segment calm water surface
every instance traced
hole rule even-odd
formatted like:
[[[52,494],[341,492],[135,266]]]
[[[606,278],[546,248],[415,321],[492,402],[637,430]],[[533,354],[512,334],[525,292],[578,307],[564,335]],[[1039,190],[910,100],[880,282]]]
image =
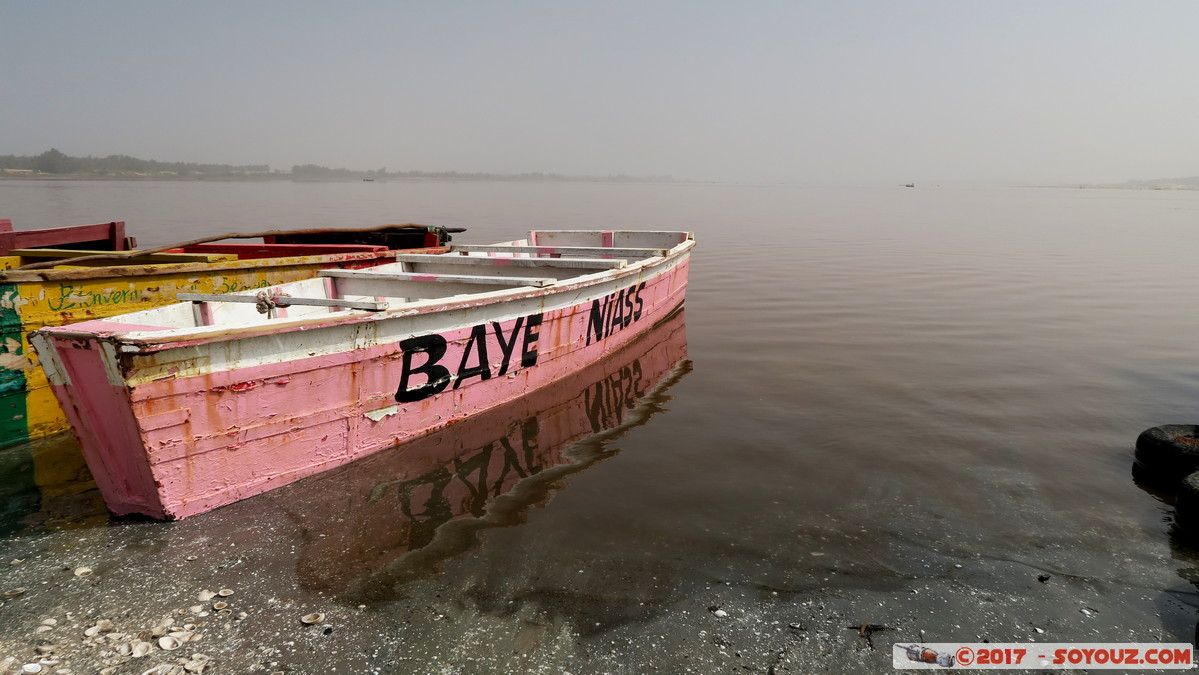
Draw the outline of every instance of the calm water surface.
[[[432,623],[408,626],[410,641],[376,657],[462,663],[473,631],[509,616],[541,628],[516,651],[552,653],[575,672],[642,671],[646,663],[720,673],[742,660],[765,672],[782,650],[833,670],[890,671],[890,643],[899,640],[1024,642],[1193,641],[1197,559],[1170,536],[1171,506],[1131,478],[1131,444],[1141,429],[1162,423],[1199,423],[1199,313],[1193,300],[1199,284],[1199,192],[1008,188],[853,188],[575,183],[86,183],[0,182],[0,213],[20,229],[124,219],[143,247],[229,231],[414,222],[470,228],[457,242],[484,243],[517,237],[530,228],[690,229],[698,238],[685,314],[687,366],[656,401],[648,420],[603,443],[603,459],[540,488],[496,528],[481,528],[397,577],[382,562],[342,585],[326,583],[356,544],[322,548],[303,545],[349,515],[305,509],[314,489],[336,500],[332,484],[263,497],[178,523],[76,521],[47,512],[61,507],[30,489],[15,490],[7,507],[26,523],[0,543],[4,556],[32,548],[62,552],[89,536],[168,558],[199,542],[259,552],[237,572],[293,584],[300,599],[325,592],[399,620],[421,602],[451,602],[469,628],[439,634]],[[843,628],[865,621],[898,628],[873,653]],[[368,541],[376,524],[353,517],[352,535]],[[10,465],[35,451],[51,453],[43,442],[9,452]],[[712,605],[730,610],[732,623],[708,625]]]

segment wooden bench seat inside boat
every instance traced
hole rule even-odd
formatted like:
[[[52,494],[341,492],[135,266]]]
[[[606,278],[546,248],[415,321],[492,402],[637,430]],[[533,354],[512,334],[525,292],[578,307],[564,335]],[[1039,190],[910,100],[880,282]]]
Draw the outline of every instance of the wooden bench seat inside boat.
[[[462,274],[505,277],[548,277],[556,279],[566,279],[593,272],[601,272],[625,267],[628,263],[626,259],[505,257],[465,256],[450,254],[437,255],[421,254],[401,254],[396,257],[396,263],[375,267],[376,271],[392,270],[405,272],[458,275]]]
[[[374,269],[350,269],[322,270],[319,276],[335,280],[335,294],[341,297],[374,297],[403,298],[408,300],[440,298],[469,293],[478,293],[524,286],[539,287],[548,286],[557,280],[552,277],[526,277],[477,274],[454,274],[423,272],[382,271]]]
[[[490,253],[523,254],[542,256],[585,256],[605,258],[645,258],[665,255],[668,249],[664,248],[626,248],[579,246],[550,246],[497,244],[495,245],[454,245],[452,253],[468,254],[473,253]]]

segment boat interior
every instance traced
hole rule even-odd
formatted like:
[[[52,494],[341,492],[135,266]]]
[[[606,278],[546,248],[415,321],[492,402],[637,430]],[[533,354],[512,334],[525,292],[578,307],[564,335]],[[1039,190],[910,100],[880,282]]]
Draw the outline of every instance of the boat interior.
[[[646,259],[664,256],[669,250],[690,240],[687,232],[535,231],[527,239],[490,245],[454,245],[449,253],[434,254],[416,253],[396,255],[394,262],[365,268],[321,270],[317,277],[260,290],[225,294],[178,294],[178,299],[186,302],[124,315],[119,321],[163,329],[256,324],[348,312],[373,312],[396,308],[400,305],[530,287],[546,287],[563,280],[620,269]]]

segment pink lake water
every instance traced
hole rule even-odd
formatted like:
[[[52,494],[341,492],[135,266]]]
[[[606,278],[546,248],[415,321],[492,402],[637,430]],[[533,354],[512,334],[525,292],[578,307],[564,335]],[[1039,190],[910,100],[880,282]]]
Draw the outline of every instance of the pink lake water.
[[[143,247],[232,231],[410,222],[469,228],[454,241],[478,244],[517,238],[529,229],[684,229],[697,236],[685,313],[687,364],[652,404],[653,413],[615,438],[592,441],[602,460],[502,504],[505,515],[452,534],[427,517],[417,541],[434,548],[410,559],[403,575],[373,574],[345,543],[340,556],[312,543],[352,520],[359,543],[377,536],[369,520],[305,511],[314,493],[337,500],[335,484],[304,484],[178,523],[108,520],[84,496],[50,499],[31,477],[36,458],[69,455],[71,442],[60,438],[4,451],[10,480],[0,556],[44,555],[48,571],[61,560],[108,555],[136,573],[166,566],[172,583],[239,583],[297,607],[329,602],[349,613],[336,633],[283,648],[282,660],[312,670],[347,663],[366,672],[536,672],[742,672],[747,665],[761,672],[882,672],[890,669],[890,644],[897,641],[1191,642],[1195,631],[1199,558],[1170,532],[1170,499],[1133,481],[1131,444],[1142,429],[1162,423],[1199,423],[1198,267],[1199,192],[1004,187],[818,188],[684,184],[489,182],[260,183],[0,181],[0,214],[20,229],[124,219]],[[166,579],[134,580],[115,573],[86,600],[147,604],[143,596],[174,602]],[[262,656],[240,641],[224,658],[244,667]],[[866,622],[896,629],[874,635],[875,649],[847,626]],[[356,585],[324,583],[343,565],[359,570]],[[416,513],[399,503],[377,532]],[[0,641],[21,642],[23,628],[2,622]],[[285,629],[264,620],[263,645]],[[200,570],[183,562],[188,552],[209,563]]]

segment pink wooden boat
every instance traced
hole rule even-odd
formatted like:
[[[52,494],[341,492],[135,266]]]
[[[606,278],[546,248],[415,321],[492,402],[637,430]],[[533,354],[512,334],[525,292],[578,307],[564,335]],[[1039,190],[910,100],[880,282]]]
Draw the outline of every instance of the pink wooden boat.
[[[421,436],[545,387],[607,356],[677,310],[683,304],[693,237],[684,231],[532,231],[527,239],[488,246],[456,245],[444,254],[400,254],[395,262],[366,269],[322,270],[319,277],[259,290],[222,295],[179,294],[187,302],[34,332],[31,338],[110,510],[117,514],[139,513],[162,519],[183,518],[249,497]]]

